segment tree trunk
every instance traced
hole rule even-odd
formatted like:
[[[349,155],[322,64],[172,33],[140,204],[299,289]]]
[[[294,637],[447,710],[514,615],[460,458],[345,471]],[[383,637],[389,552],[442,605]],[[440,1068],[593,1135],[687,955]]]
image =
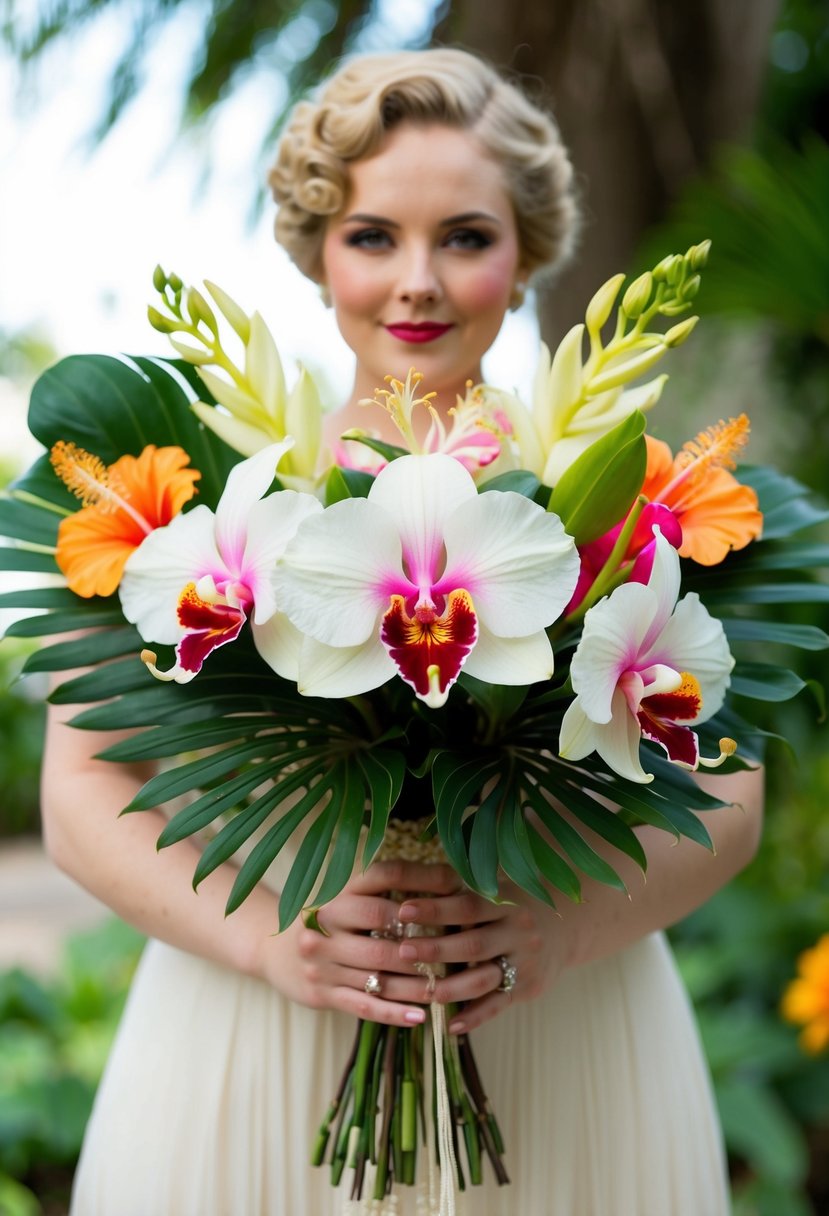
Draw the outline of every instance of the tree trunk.
[[[435,32],[436,40],[476,50],[501,68],[529,77],[530,94],[551,105],[573,158],[582,201],[583,223],[579,254],[539,299],[543,336],[554,345],[571,325],[581,318],[590,295],[605,278],[629,265],[644,229],[661,218],[683,182],[708,164],[713,150],[719,143],[741,141],[750,133],[764,75],[768,40],[780,0],[568,0],[456,0]]]

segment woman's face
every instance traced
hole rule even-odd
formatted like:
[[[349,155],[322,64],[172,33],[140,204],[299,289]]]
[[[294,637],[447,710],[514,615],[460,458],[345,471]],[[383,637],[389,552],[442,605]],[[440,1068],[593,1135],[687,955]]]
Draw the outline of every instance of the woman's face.
[[[355,393],[369,396],[388,373],[403,378],[411,365],[424,373],[423,390],[434,390],[451,405],[467,379],[480,381],[480,359],[497,336],[516,281],[524,280],[513,208],[500,167],[483,152],[471,133],[442,125],[403,124],[389,132],[379,152],[350,166],[350,188],[344,209],[329,222],[323,245],[323,280],[328,288],[341,333],[358,358]]]

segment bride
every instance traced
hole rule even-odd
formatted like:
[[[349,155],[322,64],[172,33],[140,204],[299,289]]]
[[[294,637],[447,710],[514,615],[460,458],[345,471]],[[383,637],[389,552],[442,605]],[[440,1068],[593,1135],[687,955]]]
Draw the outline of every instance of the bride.
[[[195,846],[189,840],[156,854],[162,812],[116,817],[149,773],[93,758],[113,737],[68,729],[66,710],[52,708],[42,785],[46,845],[57,864],[149,937],[89,1127],[73,1195],[72,1216],[334,1216],[344,1197],[307,1164],[308,1147],[352,1037],[354,1015],[402,1027],[423,1022],[426,996],[418,962],[458,964],[437,986],[435,999],[463,1005],[449,1031],[475,1030],[476,1054],[505,1135],[511,1186],[499,1189],[492,1178],[459,1199],[464,1216],[725,1216],[729,1209],[723,1151],[708,1078],[689,1006],[661,931],[708,899],[752,858],[760,831],[762,788],[757,770],[705,782],[732,805],[706,814],[716,855],[647,827],[637,830],[649,859],[648,881],[614,857],[631,897],[587,880],[584,901],[552,911],[505,881],[496,906],[465,890],[450,867],[397,862],[375,864],[319,912],[323,935],[297,923],[274,937],[275,903],[286,860],[228,920],[223,909],[236,872],[228,863],[192,892]],[[283,136],[271,181],[278,204],[277,236],[303,271],[321,285],[357,362],[353,391],[329,421],[328,442],[366,418],[357,405],[391,374],[417,365],[443,416],[469,381],[481,381],[481,359],[532,276],[556,264],[572,246],[576,218],[571,169],[553,121],[488,66],[460,50],[438,50],[356,58],[334,74],[315,99],[297,106]],[[445,936],[397,942],[369,935],[394,921],[457,928]],[[416,1213],[415,1195],[401,1194],[394,1212]],[[398,905],[384,895],[390,890],[417,892]],[[506,960],[515,985],[504,985]]]

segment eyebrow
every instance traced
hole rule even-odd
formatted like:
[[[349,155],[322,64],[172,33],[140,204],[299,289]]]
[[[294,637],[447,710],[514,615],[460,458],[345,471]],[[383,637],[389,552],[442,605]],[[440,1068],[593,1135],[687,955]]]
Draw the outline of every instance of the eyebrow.
[[[502,222],[495,216],[483,211],[470,211],[446,218],[440,222],[440,226],[449,227],[465,223],[484,220],[500,227]],[[360,223],[397,229],[401,226],[394,221],[386,217],[362,213],[354,213],[344,218],[344,223]]]

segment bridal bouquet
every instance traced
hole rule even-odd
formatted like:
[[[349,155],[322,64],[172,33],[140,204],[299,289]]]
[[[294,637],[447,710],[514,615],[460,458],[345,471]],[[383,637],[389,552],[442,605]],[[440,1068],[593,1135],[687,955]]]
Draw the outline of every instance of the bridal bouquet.
[[[366,407],[366,429],[347,432],[333,454],[322,450],[319,393],[304,368],[289,392],[276,346],[259,314],[248,315],[214,283],[202,293],[157,269],[151,324],[169,334],[178,359],[71,357],[44,374],[33,390],[29,426],[48,451],[0,500],[0,568],[54,577],[0,597],[0,604],[33,610],[8,633],[30,637],[70,634],[31,655],[27,671],[90,670],[59,685],[52,700],[81,705],[75,727],[133,732],[102,755],[111,761],[163,761],[126,812],[177,802],[158,846],[208,832],[193,883],[237,855],[238,873],[226,910],[234,912],[294,835],[300,842],[278,902],[280,928],[302,913],[307,922],[411,822],[410,841],[435,841],[467,887],[494,901],[503,875],[540,900],[579,899],[582,877],[623,888],[613,857],[647,863],[635,826],[647,823],[711,847],[703,812],[721,804],[693,781],[699,766],[745,766],[760,758],[765,733],[746,719],[752,701],[785,701],[805,684],[778,661],[787,647],[817,650],[829,642],[820,629],[776,620],[772,605],[827,598],[811,571],[827,562],[829,547],[792,538],[829,513],[811,504],[803,487],[770,469],[734,465],[749,433],[745,416],[714,424],[677,453],[645,433],[645,415],[660,398],[667,376],[651,372],[696,326],[690,311],[708,252],[707,243],[667,258],[624,288],[621,274],[604,285],[554,355],[543,349],[530,406],[491,385],[471,385],[445,425],[416,373],[389,382]],[[364,1023],[320,1134],[314,1159],[330,1154],[334,1179],[354,1167],[353,1197],[415,1180],[417,1151],[433,1120],[422,1082],[426,1055],[422,1027],[404,1032]],[[505,1182],[501,1139],[465,1036],[444,1038],[438,1024],[439,1143],[442,1165],[455,1158],[459,1185],[480,1180],[484,1154]],[[399,445],[377,439],[371,413],[383,409],[398,424]],[[417,411],[431,414],[426,440],[416,439]]]

